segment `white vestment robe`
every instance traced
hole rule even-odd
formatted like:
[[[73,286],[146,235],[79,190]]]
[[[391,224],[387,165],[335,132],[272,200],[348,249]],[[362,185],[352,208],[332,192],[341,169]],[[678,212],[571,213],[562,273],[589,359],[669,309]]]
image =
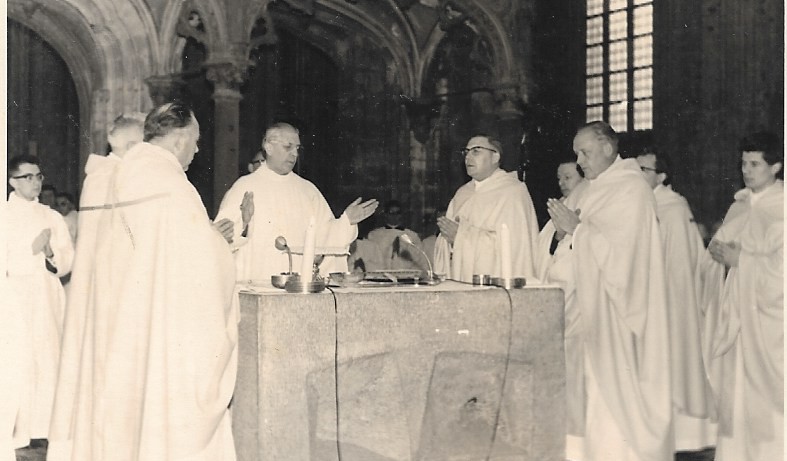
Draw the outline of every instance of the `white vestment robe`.
[[[319,190],[310,182],[291,172],[283,176],[271,170],[264,163],[254,172],[239,178],[225,195],[220,206],[216,221],[227,218],[234,222],[233,244],[237,247],[236,258],[238,280],[270,281],[270,276],[288,271],[288,258],[286,252],[275,249],[274,242],[279,235],[285,237],[290,248],[303,248],[305,235],[310,219],[314,217],[316,228],[316,247],[334,248],[338,251],[346,251],[357,236],[357,225],[351,225],[348,217],[344,214],[337,219]],[[240,206],[246,191],[254,192],[254,214],[247,231],[247,238],[241,235],[243,229]],[[347,256],[327,256],[319,267],[323,276],[331,272],[347,272]],[[302,256],[294,254],[292,272],[300,272]]]
[[[576,287],[571,248],[572,239],[569,234],[559,241],[552,255],[548,254],[556,231],[553,221],[549,220],[539,234],[538,245],[539,253],[536,266],[538,279],[545,282],[557,284],[564,290],[564,348],[566,364],[567,429],[566,452],[566,460],[581,460],[583,456],[584,434],[586,395],[584,369],[584,353],[582,345],[582,334],[579,309],[576,303]],[[571,210],[576,210],[577,204],[590,183],[585,179],[562,201]]]
[[[69,303],[61,367],[48,459],[77,461],[104,460],[235,460],[228,407],[233,392],[237,367],[237,323],[240,316],[231,303],[234,283],[234,265],[228,244],[212,226],[202,202],[172,153],[145,142],[131,148],[117,166],[107,165],[88,175],[82,200],[83,207],[74,286],[86,291]],[[105,194],[104,203],[93,203]]]
[[[55,389],[65,305],[65,293],[59,279],[72,269],[73,247],[68,229],[62,215],[35,200],[29,201],[11,191],[7,203],[7,256],[6,287],[0,332],[1,344],[11,363],[3,365],[3,381],[9,384],[1,390],[0,416],[3,432],[0,439],[0,448],[4,454],[16,446],[26,446],[31,438],[47,438]],[[52,263],[57,270],[56,275],[47,270],[44,252],[33,254],[32,241],[45,229],[52,231],[49,242],[53,253]]]
[[[670,336],[673,404],[674,408],[675,441],[676,451],[692,451],[715,445],[716,429],[710,420],[713,403],[702,357],[700,320],[701,316],[700,304],[702,295],[701,260],[704,250],[704,244],[686,199],[672,190],[671,186],[658,185],[654,190],[657,207],[657,213],[665,258],[665,267],[670,323]]]
[[[372,230],[366,239],[377,244],[382,253],[384,267],[381,269],[391,269],[395,270],[406,269],[414,269],[426,271],[429,269],[429,264],[424,256],[420,237],[413,231],[409,229],[399,229],[383,227]],[[408,235],[414,245],[406,244],[399,238],[404,234]]]
[[[517,179],[516,173],[498,169],[482,182],[472,180],[459,188],[448,206],[446,217],[457,222],[459,226],[452,246],[442,235],[438,237],[435,248],[435,272],[460,281],[471,282],[474,274],[501,277],[501,253],[498,232],[503,223],[509,228],[511,272],[511,277],[526,277],[532,281],[534,274],[534,262],[538,225],[531,197],[525,184]]]
[[[664,461],[673,459],[671,388],[667,304],[662,251],[653,193],[643,177],[636,160],[619,158],[592,181],[578,204],[581,222],[573,234],[572,253],[577,305],[585,358],[585,375],[587,392],[584,461],[620,460],[635,461]]]
[[[726,275],[724,266],[712,260],[707,253],[704,263],[706,290],[705,307],[705,353],[715,395],[718,399],[719,435],[716,452],[717,461],[759,461],[783,459],[784,403],[784,338],[783,321],[784,299],[783,255],[784,211],[784,184],[778,179],[775,184],[755,195],[748,189],[739,190],[714,239],[723,242],[735,242],[741,246],[738,267],[731,267]]]

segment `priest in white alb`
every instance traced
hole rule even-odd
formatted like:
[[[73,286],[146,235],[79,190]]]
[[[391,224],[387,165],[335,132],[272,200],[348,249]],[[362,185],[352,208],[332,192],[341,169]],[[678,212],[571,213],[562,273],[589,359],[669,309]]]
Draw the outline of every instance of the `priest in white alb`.
[[[539,233],[536,266],[537,278],[542,282],[556,284],[562,288],[564,296],[564,341],[566,368],[567,421],[566,428],[566,459],[573,460],[581,459],[583,447],[585,396],[584,369],[584,355],[582,343],[580,315],[576,301],[576,287],[571,248],[571,236],[563,232],[558,232],[553,221],[549,220]],[[558,181],[563,196],[559,199],[566,207],[577,212],[577,205],[590,183],[578,171],[578,166],[575,160],[559,164],[557,175]]]
[[[716,426],[711,420],[713,404],[708,380],[705,373],[701,344],[701,297],[702,293],[701,260],[705,247],[687,200],[671,188],[671,167],[668,157],[649,147],[636,157],[644,178],[653,189],[657,207],[657,214],[664,253],[670,323],[669,333],[671,352],[675,444],[677,451],[694,451],[716,445]]]
[[[591,183],[578,203],[579,214],[556,199],[548,200],[548,211],[556,227],[571,239],[571,254],[584,359],[584,378],[586,392],[584,434],[581,461],[625,460],[630,461],[665,461],[673,459],[671,387],[667,303],[662,250],[653,193],[641,174],[639,166],[634,159],[623,159],[618,156],[617,135],[605,122],[593,122],[579,129],[573,143],[578,163]]]
[[[78,223],[78,237],[71,275],[63,333],[62,350],[56,395],[50,432],[48,455],[50,459],[70,459],[66,456],[60,453],[69,449],[72,413],[78,391],[80,371],[85,336],[88,326],[87,320],[95,308],[93,293],[93,273],[97,244],[101,237],[98,233],[99,222],[103,212],[112,202],[110,191],[110,183],[120,162],[130,148],[142,141],[145,114],[136,112],[119,115],[113,122],[108,132],[108,142],[112,150],[108,155],[94,154],[89,155],[85,168],[86,177],[83,183],[80,199],[80,217]]]
[[[533,278],[534,274],[534,261],[538,231],[537,219],[530,194],[525,184],[518,179],[515,172],[507,172],[499,167],[502,154],[502,144],[496,138],[486,135],[476,135],[471,138],[463,150],[464,162],[471,180],[459,188],[448,206],[446,215],[437,219],[440,234],[435,245],[435,272],[460,281],[471,282],[473,275],[505,276]],[[503,239],[500,231],[507,228],[510,239]],[[506,259],[502,254],[504,246],[510,247]],[[502,274],[504,270],[511,270],[510,274]],[[504,264],[504,258],[511,263]]]
[[[719,435],[716,452],[716,461],[766,461],[784,458],[784,273],[784,182],[777,178],[783,170],[783,144],[775,134],[760,131],[743,139],[740,148],[742,160],[741,165],[745,188],[737,192],[721,226],[709,244],[708,254],[713,261],[706,261],[705,271],[707,288],[705,329],[706,337],[705,351],[719,410]]]
[[[372,215],[376,209],[378,202],[374,199],[361,203],[360,197],[352,202],[337,219],[326,200],[315,186],[292,171],[297,162],[301,146],[298,130],[288,123],[276,123],[266,130],[262,143],[265,160],[255,171],[238,179],[224,196],[216,220],[228,219],[234,223],[233,245],[236,249],[237,280],[270,281],[270,276],[289,271],[288,255],[275,247],[275,239],[280,236],[285,238],[289,247],[296,250],[304,248],[304,240],[309,223],[313,218],[315,225],[315,245],[318,251],[333,253],[325,258],[320,267],[322,274],[347,271],[347,254],[350,244],[357,238],[357,224]],[[293,271],[298,273],[303,265],[299,253],[293,256]]]
[[[28,445],[31,439],[47,439],[55,388],[65,305],[65,292],[58,278],[69,273],[72,264],[73,246],[67,226],[62,216],[50,207],[37,203],[44,177],[37,156],[21,155],[10,159],[8,166],[8,184],[13,188],[6,205],[7,218],[6,227],[6,271],[1,304],[0,345],[3,366],[0,379],[0,457],[13,456],[13,449]]]
[[[199,126],[190,109],[180,103],[169,103],[154,109],[146,118],[143,142],[132,147],[118,164],[108,183],[106,203],[94,205],[99,213],[95,257],[90,272],[89,303],[84,307],[80,346],[64,359],[60,372],[74,377],[69,384],[58,388],[58,403],[53,419],[53,429],[57,426],[48,455],[48,460],[148,460],[235,461],[229,409],[237,371],[237,311],[233,309],[234,265],[225,233],[212,224],[197,192],[184,175],[197,150]]]

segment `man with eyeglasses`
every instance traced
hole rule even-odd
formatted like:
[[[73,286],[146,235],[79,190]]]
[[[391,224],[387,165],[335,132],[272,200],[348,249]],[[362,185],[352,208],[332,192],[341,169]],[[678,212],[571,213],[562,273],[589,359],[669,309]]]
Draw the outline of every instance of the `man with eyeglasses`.
[[[435,247],[435,271],[457,280],[471,282],[474,274],[498,277],[502,276],[500,231],[505,223],[509,232],[511,276],[532,278],[534,274],[534,261],[538,231],[537,220],[531,197],[525,184],[517,179],[516,172],[507,172],[499,168],[503,145],[495,138],[484,133],[471,137],[466,146],[461,152],[470,181],[459,188],[448,206],[446,215],[438,218],[437,222],[440,232]]]
[[[0,354],[3,365],[0,381],[0,422],[2,429],[0,436],[0,447],[2,451],[28,445],[31,439],[46,439],[48,435],[59,361],[61,336],[66,299],[59,277],[70,273],[73,255],[73,247],[66,223],[58,212],[38,202],[44,177],[37,156],[21,155],[10,159],[8,166],[8,183],[13,189],[8,198],[6,295],[0,304]]]
[[[565,233],[571,244],[571,263],[575,288],[574,302],[565,305],[567,325],[570,320],[579,333],[575,351],[583,357],[578,375],[583,377],[584,390],[571,390],[579,395],[568,399],[569,413],[584,416],[584,423],[570,428],[567,435],[579,436],[578,456],[568,459],[593,460],[662,461],[673,460],[671,380],[668,314],[663,255],[653,194],[635,159],[622,159],[618,154],[618,136],[608,123],[597,121],[581,127],[572,141],[577,160],[590,182],[574,211],[557,199],[549,199],[547,205],[550,216],[557,229]]]
[[[643,176],[654,192],[658,220],[664,252],[670,327],[669,337],[672,354],[672,389],[673,393],[675,446],[677,451],[693,451],[716,445],[716,429],[709,419],[712,403],[703,363],[701,346],[700,299],[702,295],[701,260],[704,250],[703,240],[686,199],[672,189],[670,161],[666,155],[648,146],[636,158]]]
[[[253,173],[265,162],[265,158],[262,150],[256,152],[252,158],[247,166],[248,173]]]
[[[287,254],[273,246],[277,236],[284,236],[291,248],[303,247],[305,234],[312,217],[316,227],[316,247],[335,248],[337,253],[347,250],[357,236],[357,224],[373,214],[379,202],[373,199],[361,203],[360,197],[351,203],[337,219],[324,197],[313,184],[292,171],[298,159],[301,147],[298,129],[287,123],[277,123],[266,129],[261,145],[265,160],[257,170],[239,178],[224,196],[216,219],[228,219],[234,223],[233,245],[237,248],[236,257],[238,280],[270,281],[270,276],[288,271],[289,267]],[[326,256],[320,266],[322,274],[348,271],[347,258],[343,256]],[[301,268],[301,255],[293,255],[293,268]]]

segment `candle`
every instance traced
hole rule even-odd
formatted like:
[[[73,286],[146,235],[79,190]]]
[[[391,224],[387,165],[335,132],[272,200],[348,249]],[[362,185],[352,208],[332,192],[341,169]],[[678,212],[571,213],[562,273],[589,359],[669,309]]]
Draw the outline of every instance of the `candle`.
[[[304,284],[312,281],[312,276],[315,251],[315,217],[310,217],[308,225],[305,232],[301,271],[300,272],[301,279]]]
[[[501,278],[505,281],[511,279],[512,275],[511,256],[511,250],[509,230],[507,225],[504,223],[500,225],[498,233],[500,241],[500,256],[501,266],[500,270]]]

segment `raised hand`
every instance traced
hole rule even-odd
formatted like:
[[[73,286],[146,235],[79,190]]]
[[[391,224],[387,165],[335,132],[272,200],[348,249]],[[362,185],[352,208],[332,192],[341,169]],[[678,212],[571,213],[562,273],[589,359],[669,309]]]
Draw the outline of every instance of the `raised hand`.
[[[371,199],[365,202],[361,203],[361,197],[358,197],[345,209],[344,214],[346,214],[349,219],[351,224],[354,225],[366,219],[374,213],[380,203],[375,199]]]
[[[242,219],[242,222],[244,229],[248,226],[254,214],[254,209],[253,192],[247,190],[244,194],[240,207]]]

